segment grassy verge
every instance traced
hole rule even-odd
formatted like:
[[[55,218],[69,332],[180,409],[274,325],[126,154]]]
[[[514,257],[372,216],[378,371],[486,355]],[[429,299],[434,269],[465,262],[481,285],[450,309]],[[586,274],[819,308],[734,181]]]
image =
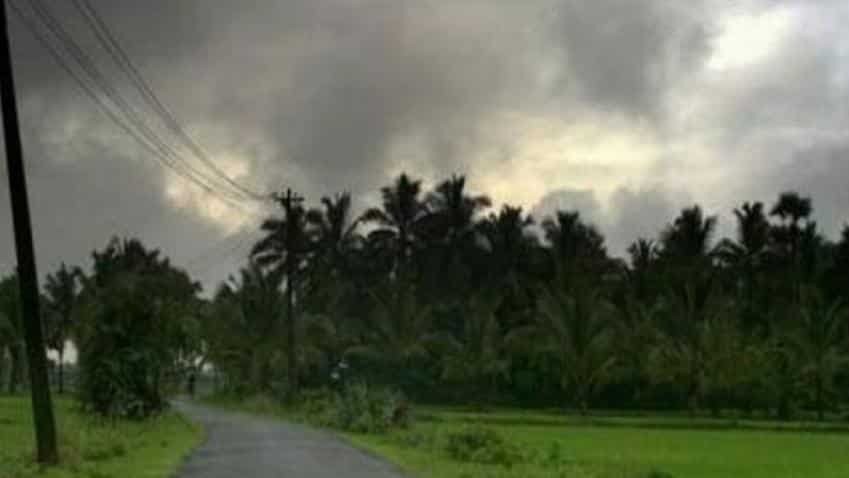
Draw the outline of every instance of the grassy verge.
[[[200,443],[202,436],[201,429],[175,413],[169,413],[155,419],[142,422],[106,421],[86,416],[76,411],[73,401],[58,399],[55,405],[60,438],[60,453],[63,461],[58,467],[41,470],[33,463],[33,428],[29,401],[22,397],[0,397],[0,478],[80,478],[163,478],[172,476],[188,452]]]
[[[721,478],[733,477],[760,478],[843,478],[849,475],[846,424],[834,422],[821,424],[810,422],[775,422],[763,420],[717,419],[658,415],[636,416],[603,416],[583,417],[514,409],[501,409],[483,413],[454,408],[424,407],[416,409],[416,420],[411,428],[383,435],[343,434],[353,445],[388,459],[417,478]],[[476,463],[452,457],[446,445],[456,433],[471,428],[494,430],[517,454],[511,465]],[[206,403],[232,410],[292,421],[303,421],[299,415],[267,399],[257,398],[242,401],[218,397]]]
[[[640,422],[610,426],[592,426],[583,421],[575,425],[562,418],[562,423],[555,424],[557,417],[529,417],[545,424],[498,424],[499,417],[488,416],[481,426],[495,430],[511,444],[519,449],[523,458],[513,467],[464,463],[453,460],[438,446],[420,445],[422,435],[432,443],[453,432],[469,426],[470,417],[461,415],[457,421],[443,415],[440,420],[419,422],[412,429],[383,436],[347,435],[350,442],[385,457],[421,478],[546,477],[586,477],[590,478],[627,477],[721,478],[730,477],[763,478],[835,478],[849,476],[849,461],[845,457],[847,436],[843,434],[743,429],[697,429],[642,427]],[[500,417],[507,421],[512,417]]]

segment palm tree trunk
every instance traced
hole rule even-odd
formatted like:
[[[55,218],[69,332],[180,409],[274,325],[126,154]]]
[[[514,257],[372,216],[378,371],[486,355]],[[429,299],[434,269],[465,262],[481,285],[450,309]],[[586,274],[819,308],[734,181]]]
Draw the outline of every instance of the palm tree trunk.
[[[63,395],[64,391],[64,342],[60,347],[58,351],[58,393]]]
[[[9,394],[15,394],[21,382],[23,371],[22,355],[20,345],[18,344],[14,344],[9,347],[10,363],[10,370],[8,386],[7,390]]]

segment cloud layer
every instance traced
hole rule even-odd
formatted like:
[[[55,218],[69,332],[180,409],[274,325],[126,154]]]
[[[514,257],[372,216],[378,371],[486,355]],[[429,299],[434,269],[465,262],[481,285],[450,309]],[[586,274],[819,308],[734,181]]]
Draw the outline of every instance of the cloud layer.
[[[440,1],[256,0],[237,4],[223,0],[150,1],[102,0],[94,2],[155,90],[222,167],[243,183],[264,191],[292,185],[312,199],[342,189],[354,191],[359,208],[375,199],[377,188],[403,169],[433,182],[454,172],[469,174],[472,186],[496,199],[543,211],[557,203],[580,208],[606,231],[615,252],[636,236],[652,235],[682,206],[697,201],[729,222],[730,209],[745,199],[771,200],[781,189],[794,188],[813,195],[821,224],[831,234],[848,218],[849,37],[841,27],[849,18],[849,7],[838,1],[761,0],[725,1],[622,0]],[[17,21],[12,29],[41,268],[63,259],[77,263],[114,233],[139,234],[185,264],[217,246],[235,250],[234,258],[217,257],[220,264],[198,266],[209,283],[234,266],[257,219],[225,207],[163,170],[96,109]],[[50,6],[134,104],[140,104],[68,2],[49,1]],[[0,235],[0,263],[13,262],[11,232]],[[8,201],[1,197],[0,212],[8,225]]]

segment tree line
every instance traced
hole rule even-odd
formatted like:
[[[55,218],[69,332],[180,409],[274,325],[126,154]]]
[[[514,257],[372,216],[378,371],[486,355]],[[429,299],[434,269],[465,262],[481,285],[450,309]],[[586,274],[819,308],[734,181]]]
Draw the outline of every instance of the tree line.
[[[183,376],[213,369],[218,388],[241,394],[263,393],[289,399],[306,388],[333,387],[354,380],[396,387],[416,400],[438,402],[508,403],[529,406],[567,406],[585,412],[594,407],[756,413],[787,419],[810,412],[822,419],[846,403],[849,380],[849,226],[836,242],[826,239],[812,218],[812,200],[793,192],[781,193],[772,205],[746,201],[734,210],[736,236],[716,239],[717,217],[706,214],[698,205],[683,209],[655,238],[635,238],[624,259],[610,256],[601,232],[575,211],[556,211],[551,217],[533,218],[520,207],[506,205],[492,211],[490,198],[467,191],[465,177],[455,175],[428,190],[404,173],[381,190],[381,204],[355,216],[349,193],[322,198],[317,208],[294,204],[262,223],[262,235],[243,268],[206,299],[190,276],[136,240],[114,240],[102,251],[93,253],[92,273],[61,268],[50,276],[45,291],[45,324],[57,352],[69,338],[81,352],[78,391],[90,407],[101,412],[143,416],[164,406],[163,391]],[[7,383],[18,381],[21,358],[14,319],[0,326],[0,347],[8,364]],[[16,316],[12,276],[0,283],[0,304],[4,318]],[[293,308],[287,308],[287,291],[293,298]]]

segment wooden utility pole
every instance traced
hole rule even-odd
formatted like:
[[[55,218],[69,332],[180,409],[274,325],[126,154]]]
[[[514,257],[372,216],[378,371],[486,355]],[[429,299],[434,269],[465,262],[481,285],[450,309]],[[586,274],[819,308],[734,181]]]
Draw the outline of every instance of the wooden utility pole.
[[[5,0],[0,0],[0,75],[0,101],[2,105],[3,126],[6,149],[7,169],[15,238],[23,328],[29,363],[30,384],[37,445],[37,461],[43,464],[54,464],[58,462],[55,422],[48,379],[46,355],[39,310],[39,294],[26,181],[16,102],[8,28],[8,21]]]
[[[286,220],[286,256],[287,282],[287,355],[289,382],[291,397],[297,395],[299,388],[299,382],[296,345],[297,320],[294,302],[294,290],[296,286],[299,255],[297,251],[300,233],[298,229],[301,218],[297,217],[295,211],[304,199],[291,190],[287,188],[285,195],[277,197],[284,209]]]

